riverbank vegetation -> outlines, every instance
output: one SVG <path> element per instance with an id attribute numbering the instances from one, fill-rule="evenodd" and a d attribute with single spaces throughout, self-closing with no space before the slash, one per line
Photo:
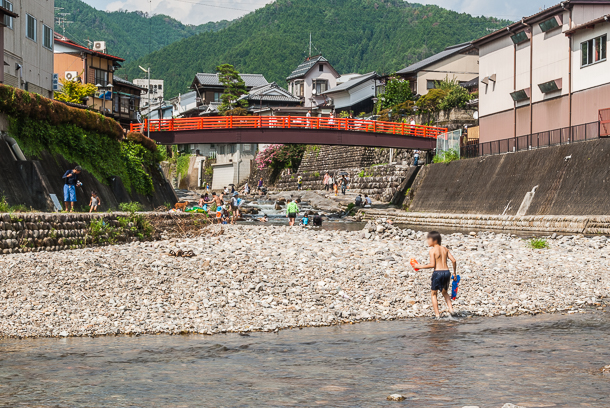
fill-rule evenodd
<path id="1" fill-rule="evenodd" d="M 102 183 L 109 185 L 113 177 L 120 177 L 125 187 L 130 191 L 134 190 L 140 194 L 151 195 L 154 191 L 151 173 L 156 171 L 161 158 L 155 143 L 141 134 L 129 133 L 124 137 L 123 129 L 116 121 L 93 111 L 74 108 L 29 92 L 6 86 L 0 85 L 0 113 L 7 114 L 9 121 L 9 135 L 15 139 L 27 157 L 37 157 L 46 152 L 52 155 L 60 155 L 70 162 L 78 164 Z"/>

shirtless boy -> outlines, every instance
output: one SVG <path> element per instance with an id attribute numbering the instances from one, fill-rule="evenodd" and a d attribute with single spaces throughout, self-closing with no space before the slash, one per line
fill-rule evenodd
<path id="1" fill-rule="evenodd" d="M 447 304 L 448 310 L 450 314 L 454 313 L 452 306 L 451 298 L 448 292 L 449 285 L 451 278 L 451 274 L 447 265 L 447 257 L 451 260 L 453 267 L 453 277 L 457 278 L 456 269 L 457 271 L 457 262 L 447 248 L 441 245 L 442 238 L 440 233 L 434 231 L 427 234 L 427 243 L 430 248 L 429 252 L 430 256 L 430 262 L 426 265 L 413 264 L 413 269 L 434 269 L 431 281 L 431 298 L 436 318 L 440 318 L 437 295 L 440 290 Z"/>

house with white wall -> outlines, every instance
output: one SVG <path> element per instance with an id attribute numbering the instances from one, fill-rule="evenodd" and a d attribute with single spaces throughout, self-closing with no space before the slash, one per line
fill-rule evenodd
<path id="1" fill-rule="evenodd" d="M 337 80 L 340 76 L 327 59 L 320 55 L 306 58 L 286 79 L 288 83 L 288 90 L 295 96 L 301 99 L 303 106 L 308 108 L 313 109 L 330 105 L 328 96 L 323 94 L 328 90 L 334 88 L 337 84 Z"/>
<path id="2" fill-rule="evenodd" d="M 610 13 L 610 2 L 597 0 L 567 0 L 502 29 L 472 42 L 479 51 L 479 103 L 480 143 L 500 140 L 597 122 L 602 109 L 610 108 L 610 64 L 607 60 L 607 44 L 610 32 L 608 17 Z"/>
<path id="3" fill-rule="evenodd" d="M 413 94 L 423 96 L 436 87 L 436 83 L 446 79 L 454 79 L 460 82 L 469 82 L 477 76 L 479 71 L 478 62 L 479 56 L 476 48 L 470 43 L 464 43 L 448 47 L 439 53 L 411 65 L 396 72 L 396 75 L 409 81 Z"/>
<path id="4" fill-rule="evenodd" d="M 370 73 L 355 76 L 350 74 L 348 80 L 339 84 L 335 87 L 321 94 L 331 98 L 336 112 L 350 112 L 357 115 L 363 112 L 368 113 L 372 112 L 375 104 L 373 100 L 376 95 L 376 88 L 378 75 L 375 71 Z"/>

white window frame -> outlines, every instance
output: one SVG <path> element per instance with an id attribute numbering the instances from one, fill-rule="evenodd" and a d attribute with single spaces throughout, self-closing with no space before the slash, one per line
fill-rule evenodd
<path id="1" fill-rule="evenodd" d="M 35 42 L 37 42 L 37 19 L 33 16 L 29 14 L 26 13 L 26 27 L 25 34 L 26 38 L 27 38 Z M 34 20 L 33 21 L 34 32 L 33 33 L 33 38 L 27 35 L 30 30 L 29 31 L 30 25 L 30 19 Z"/>
<path id="2" fill-rule="evenodd" d="M 53 50 L 54 41 L 52 40 L 54 39 L 53 32 L 53 28 L 43 24 L 42 26 L 43 28 L 43 39 L 42 43 L 43 47 L 49 50 Z M 49 38 L 48 36 L 49 44 L 51 45 L 46 45 L 47 35 L 47 31 L 48 33 Z"/>
<path id="3" fill-rule="evenodd" d="M 608 37 L 606 33 L 597 37 L 581 42 L 581 68 L 583 68 L 603 62 L 607 60 Z M 593 56 L 594 59 L 594 53 L 596 46 L 599 42 L 601 45 L 601 55 L 605 50 L 606 55 L 598 60 L 594 60 L 588 57 Z M 583 64 L 584 52 L 585 46 L 587 49 L 587 63 Z"/>
<path id="4" fill-rule="evenodd" d="M 13 17 L 6 15 L 4 17 L 4 23 L 8 29 L 14 29 L 13 22 Z M 2 0 L 1 3 L 4 8 L 12 12 L 13 10 L 13 3 L 7 0 Z"/>

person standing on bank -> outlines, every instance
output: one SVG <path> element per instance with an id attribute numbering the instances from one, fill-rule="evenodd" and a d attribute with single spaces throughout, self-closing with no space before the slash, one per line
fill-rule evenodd
<path id="1" fill-rule="evenodd" d="M 62 178 L 64 179 L 64 201 L 65 211 L 74 212 L 74 206 L 77 200 L 76 195 L 76 187 L 81 185 L 80 181 L 78 181 L 78 177 L 82 170 L 81 166 L 77 166 L 71 170 L 67 170 Z M 67 208 L 70 207 L 70 210 Z"/>

